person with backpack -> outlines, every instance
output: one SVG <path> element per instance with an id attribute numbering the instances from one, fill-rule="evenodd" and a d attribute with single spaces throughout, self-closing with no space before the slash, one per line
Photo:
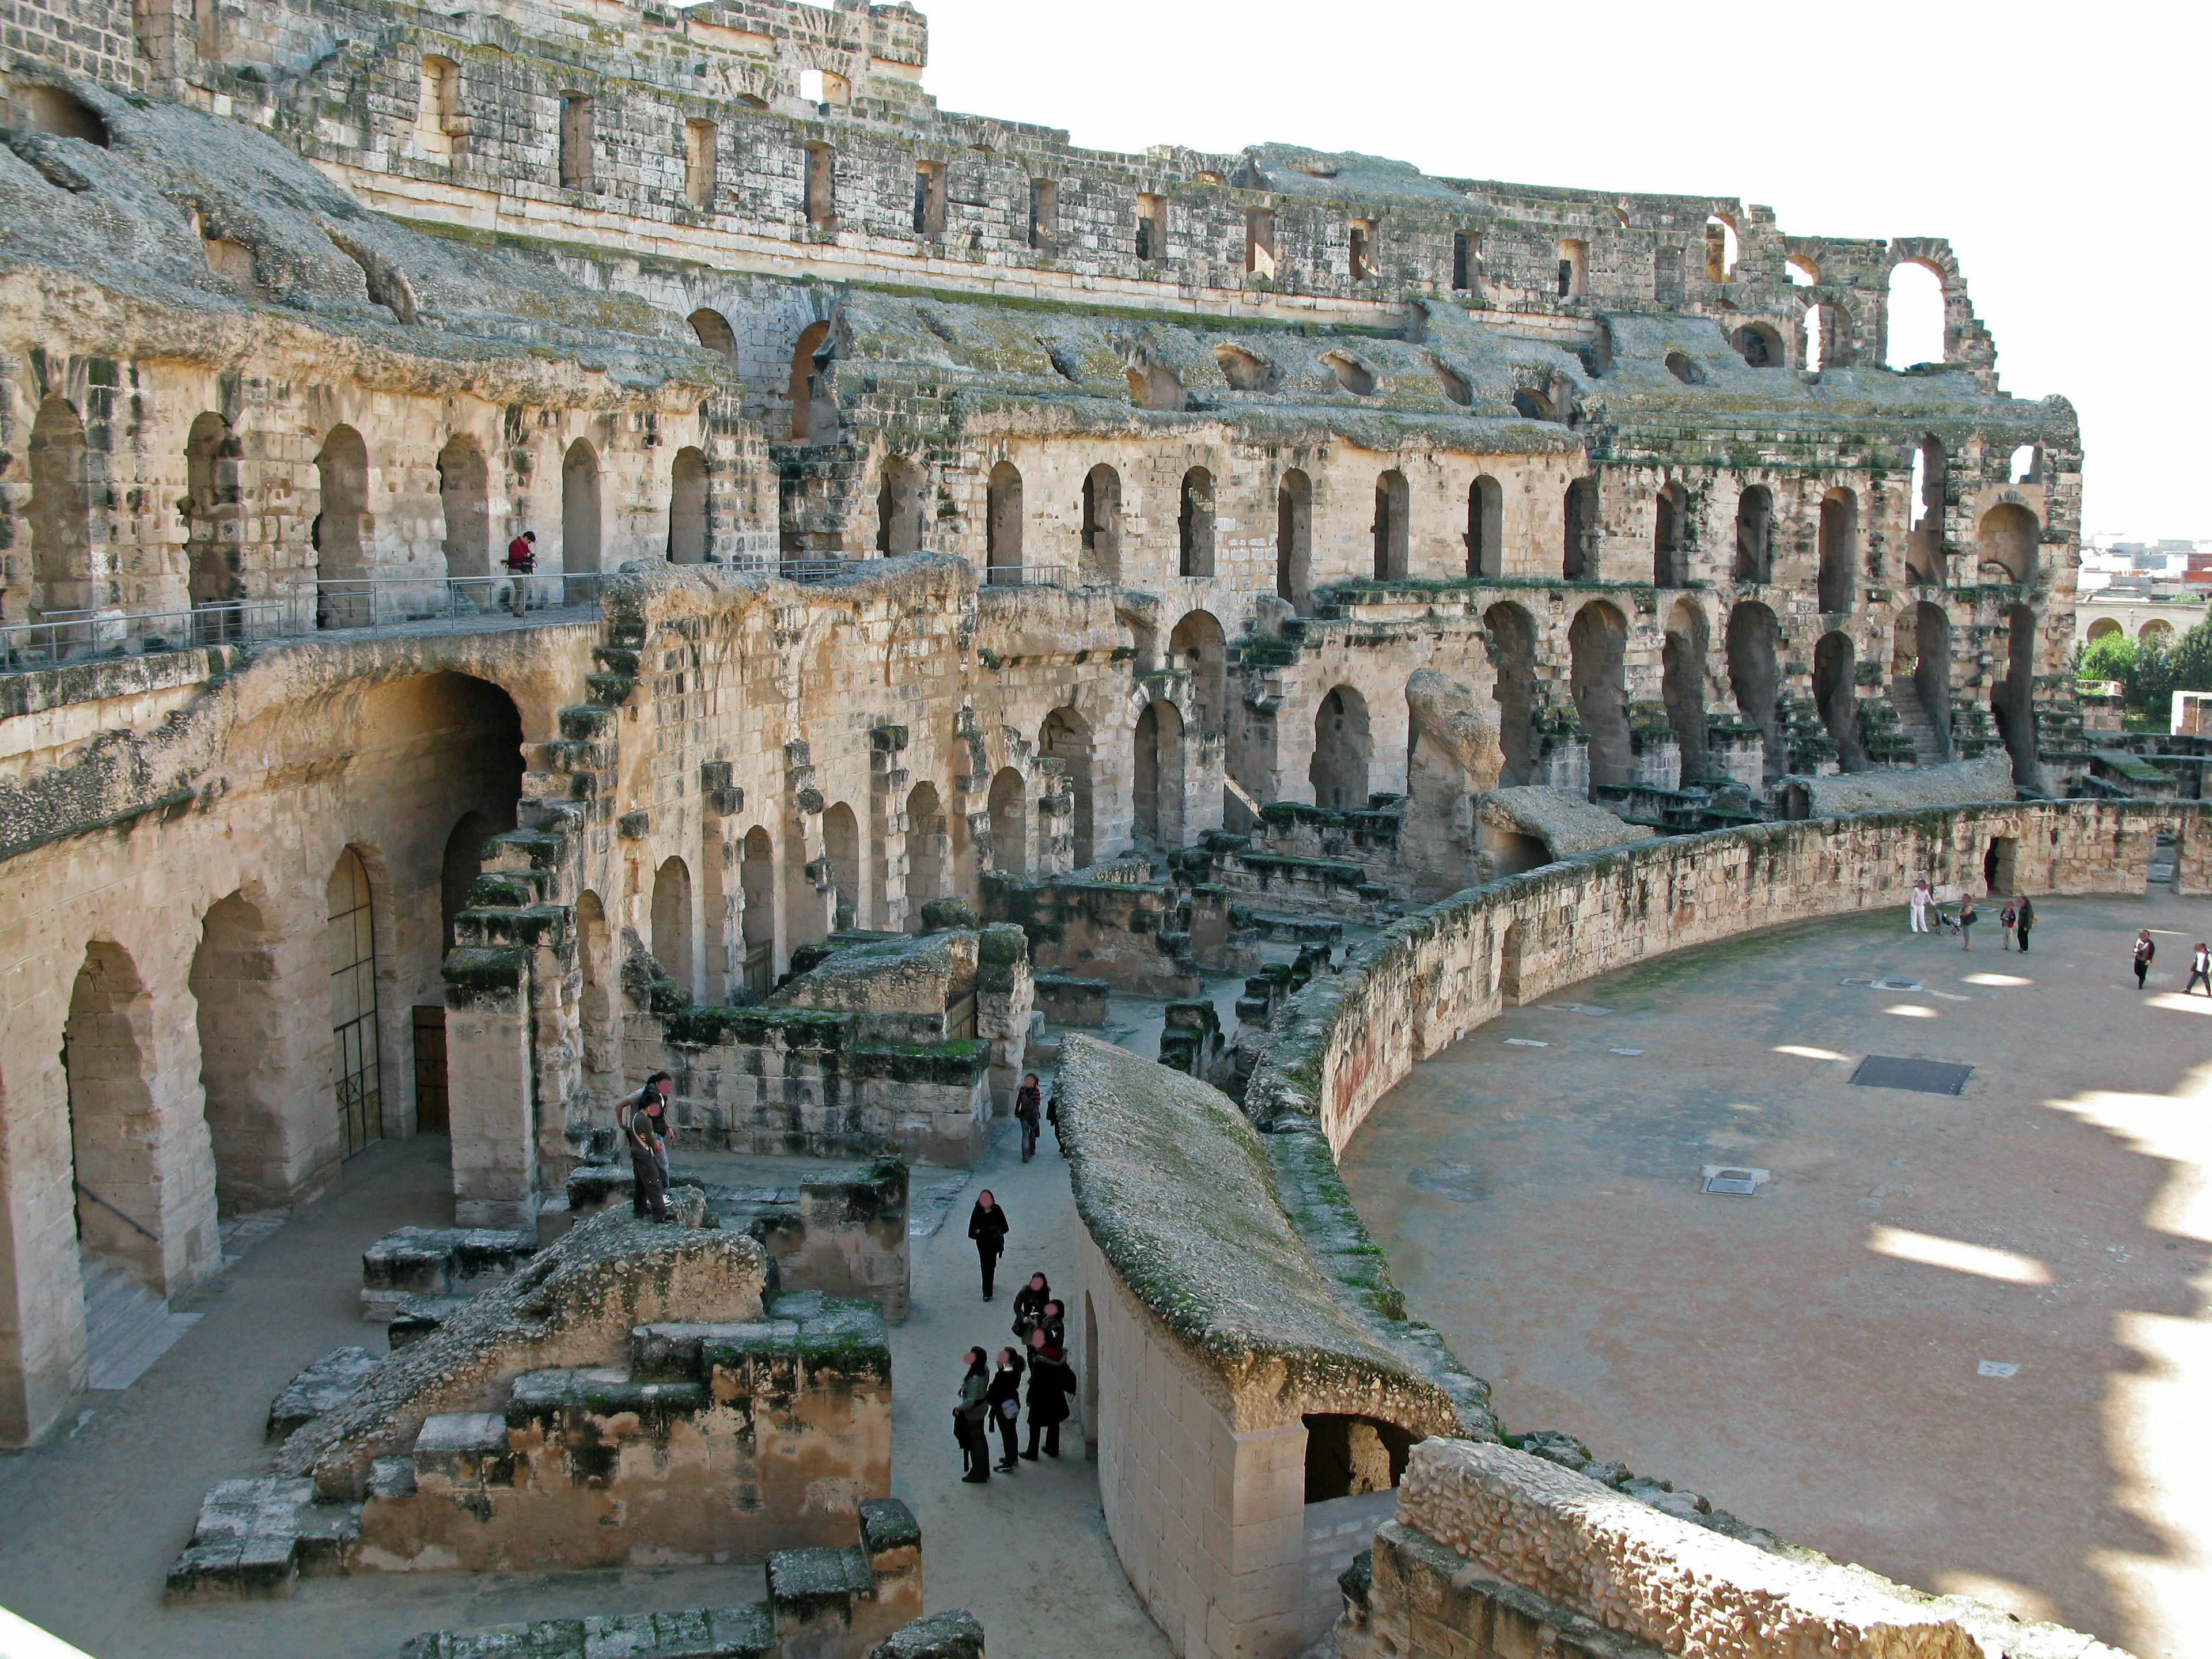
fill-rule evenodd
<path id="1" fill-rule="evenodd" d="M 1025 1364 L 1012 1347 L 1000 1348 L 987 1392 L 990 1423 L 996 1427 L 1001 1440 L 1002 1458 L 994 1467 L 999 1473 L 1014 1473 L 1018 1468 L 1018 1449 L 1021 1385 Z"/>
<path id="2" fill-rule="evenodd" d="M 1028 1163 L 1036 1150 L 1040 1129 L 1042 1097 L 1036 1073 L 1029 1073 L 1024 1076 L 1017 1094 L 1013 1112 L 1020 1128 L 1021 1162 Z"/>
<path id="3" fill-rule="evenodd" d="M 672 1218 L 667 1194 L 670 1182 L 667 1146 L 671 1132 L 666 1115 L 666 1102 L 672 1082 L 669 1073 L 655 1072 L 641 1088 L 616 1103 L 617 1127 L 623 1135 L 630 1151 L 634 1175 L 633 1212 L 635 1218 L 667 1222 Z"/>
<path id="4" fill-rule="evenodd" d="M 988 1401 L 990 1382 L 985 1352 L 979 1346 L 965 1351 L 966 1371 L 961 1382 L 953 1413 L 955 1437 L 962 1450 L 963 1465 L 963 1480 L 969 1483 L 988 1483 L 991 1473 L 986 1425 L 991 1411 Z"/>
<path id="5" fill-rule="evenodd" d="M 2147 976 L 2155 956 L 2155 947 L 2149 931 L 2146 928 L 2140 931 L 2133 948 L 2133 965 L 2139 991 L 2146 988 Z"/>

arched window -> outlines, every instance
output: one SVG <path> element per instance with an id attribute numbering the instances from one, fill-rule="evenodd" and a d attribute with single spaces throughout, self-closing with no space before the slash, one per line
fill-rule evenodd
<path id="1" fill-rule="evenodd" d="M 1120 580 L 1121 488 L 1119 474 L 1112 466 L 1102 464 L 1092 467 L 1085 476 L 1083 487 L 1081 541 L 1082 574 L 1085 579 Z"/>
<path id="2" fill-rule="evenodd" d="M 1890 368 L 1901 370 L 1920 363 L 1937 363 L 1948 360 L 1946 306 L 1942 276 L 1932 268 L 1914 261 L 1902 261 L 1892 268 L 1887 284 L 1885 361 Z"/>
<path id="3" fill-rule="evenodd" d="M 741 847 L 740 882 L 743 901 L 742 930 L 745 950 L 743 976 L 744 984 L 757 994 L 766 994 L 774 986 L 773 957 L 776 930 L 775 907 L 775 856 L 773 842 L 766 830 L 757 827 L 747 832 Z"/>
<path id="4" fill-rule="evenodd" d="M 441 544 L 448 578 L 489 577 L 490 567 L 488 465 L 483 450 L 471 436 L 456 434 L 440 453 L 436 461 L 446 530 Z"/>
<path id="5" fill-rule="evenodd" d="M 600 469 L 596 452 L 588 441 L 580 438 L 571 444 L 563 457 L 562 475 L 562 560 L 563 571 L 570 574 L 596 572 L 601 568 L 602 514 Z"/>
<path id="6" fill-rule="evenodd" d="M 1844 772 L 1860 772 L 1866 769 L 1858 729 L 1856 693 L 1856 647 L 1848 635 L 1833 630 L 1820 638 L 1815 652 L 1814 686 L 1815 702 L 1837 752 L 1838 764 Z"/>
<path id="7" fill-rule="evenodd" d="M 1668 617 L 1662 651 L 1662 697 L 1679 750 L 1680 786 L 1686 787 L 1705 778 L 1708 768 L 1705 663 L 1710 634 L 1703 611 L 1688 598 L 1678 599 Z"/>
<path id="8" fill-rule="evenodd" d="M 221 414 L 208 410 L 197 416 L 188 433 L 186 450 L 188 486 L 186 512 L 190 544 L 190 598 L 195 607 L 234 601 L 244 597 L 239 475 L 240 447 L 228 422 Z"/>
<path id="9" fill-rule="evenodd" d="M 2008 482 L 2013 484 L 2042 482 L 2042 451 L 2040 444 L 2027 444 L 2016 447 L 2012 452 L 2008 462 Z"/>
<path id="10" fill-rule="evenodd" d="M 89 608 L 97 604 L 91 566 L 88 447 L 76 410 L 64 398 L 50 396 L 40 404 L 28 445 L 28 470 L 33 488 L 27 510 L 31 524 L 33 591 L 29 605 L 37 613 Z"/>
<path id="11" fill-rule="evenodd" d="M 951 848 L 942 804 L 934 786 L 925 780 L 911 787 L 905 804 L 907 873 L 905 897 L 908 927 L 914 931 L 921 931 L 921 908 L 933 900 L 947 896 L 951 864 Z M 1079 823 L 1078 843 L 1082 841 L 1085 826 Z"/>
<path id="12" fill-rule="evenodd" d="M 357 852 L 349 847 L 342 852 L 325 887 L 332 1044 L 331 1066 L 343 1157 L 350 1157 L 382 1136 L 384 1133 L 380 1083 L 380 1037 L 376 977 L 374 902 L 367 868 Z"/>
<path id="13" fill-rule="evenodd" d="M 736 361 L 736 343 L 733 333 L 726 318 L 720 312 L 708 308 L 701 308 L 691 313 L 688 320 L 700 344 L 720 356 L 734 368 Z"/>
<path id="14" fill-rule="evenodd" d="M 1469 488 L 1467 539 L 1467 574 L 1473 579 L 1492 579 L 1503 575 L 1502 489 L 1497 478 L 1486 474 L 1476 478 Z"/>
<path id="15" fill-rule="evenodd" d="M 1182 842 L 1184 770 L 1184 725 L 1181 715 L 1173 704 L 1156 698 L 1140 714 L 1134 730 L 1133 799 L 1136 836 L 1142 843 L 1164 848 L 1179 848 Z"/>
<path id="16" fill-rule="evenodd" d="M 885 557 L 912 553 L 922 546 L 925 501 L 922 469 L 917 462 L 907 456 L 887 456 L 883 465 L 878 498 L 877 552 Z"/>
<path id="17" fill-rule="evenodd" d="M 990 581 L 1018 582 L 1022 570 L 1024 518 L 1023 481 L 1019 471 L 1009 461 L 1000 461 L 993 469 L 988 479 L 986 521 L 988 574 Z"/>
<path id="18" fill-rule="evenodd" d="M 1060 708 L 1048 714 L 1040 731 L 1037 752 L 1041 757 L 1060 762 L 1073 803 L 1073 858 L 1074 868 L 1085 868 L 1096 860 L 1095 823 L 1093 798 L 1093 744 L 1090 724 L 1073 708 Z"/>
<path id="19" fill-rule="evenodd" d="M 1293 469 L 1285 473 L 1279 485 L 1276 575 L 1277 597 L 1291 605 L 1298 616 L 1310 615 L 1310 560 L 1312 492 L 1310 478 L 1303 471 Z"/>
<path id="20" fill-rule="evenodd" d="M 1737 233 L 1733 223 L 1722 216 L 1710 216 L 1705 228 L 1705 272 L 1707 281 L 1725 283 L 1734 279 L 1739 253 Z"/>
<path id="21" fill-rule="evenodd" d="M 368 497 L 368 459 L 364 441 L 355 428 L 342 425 L 331 429 L 316 459 L 320 509 L 310 532 L 317 556 L 317 576 L 324 581 L 353 581 L 365 574 L 364 532 Z M 330 596 L 335 603 L 321 608 L 321 626 L 344 625 L 343 616 L 361 596 L 342 590 Z"/>
<path id="22" fill-rule="evenodd" d="M 22 83 L 15 89 L 12 111 L 15 124 L 29 131 L 62 138 L 78 139 L 100 148 L 110 147 L 111 137 L 106 120 L 95 110 L 64 87 Z"/>
<path id="23" fill-rule="evenodd" d="M 1364 810 L 1369 805 L 1371 738 L 1367 705 L 1362 694 L 1349 685 L 1337 685 L 1324 696 L 1316 714 L 1315 744 L 1308 772 L 1316 805 L 1334 811 Z"/>
<path id="24" fill-rule="evenodd" d="M 1597 493 L 1595 481 L 1586 477 L 1571 480 L 1565 493 L 1563 576 L 1569 580 L 1583 580 L 1596 575 Z"/>
<path id="25" fill-rule="evenodd" d="M 1818 605 L 1822 615 L 1840 615 L 1851 611 L 1854 602 L 1858 531 L 1856 496 L 1849 490 L 1833 489 L 1827 492 L 1820 507 L 1819 535 Z"/>
<path id="26" fill-rule="evenodd" d="M 1738 499 L 1733 579 L 1740 582 L 1764 583 L 1771 580 L 1771 569 L 1773 508 L 1771 491 L 1765 486 L 1754 485 L 1743 489 Z"/>
<path id="27" fill-rule="evenodd" d="M 1687 582 L 1688 527 L 1689 504 L 1686 489 L 1679 482 L 1670 482 L 1659 491 L 1655 502 L 1654 559 L 1654 584 L 1662 587 L 1680 587 Z"/>
<path id="28" fill-rule="evenodd" d="M 833 805 L 822 815 L 823 848 L 834 888 L 833 925 L 842 931 L 860 925 L 862 921 L 861 899 L 860 836 L 857 817 L 849 804 L 839 802 Z"/>
<path id="29" fill-rule="evenodd" d="M 1202 732 L 1224 732 L 1226 728 L 1226 651 L 1224 633 L 1219 622 L 1207 611 L 1194 611 L 1182 618 L 1170 637 L 1170 658 L 1175 665 L 1186 669 L 1191 677 L 1194 712 Z"/>
<path id="30" fill-rule="evenodd" d="M 1578 611 L 1570 629 L 1571 692 L 1587 742 L 1589 776 L 1591 786 L 1625 784 L 1632 780 L 1631 735 L 1626 711 L 1626 622 L 1620 611 L 1604 602 L 1591 602 Z"/>
<path id="31" fill-rule="evenodd" d="M 826 394 L 821 357 L 829 335 L 829 323 L 818 320 L 802 331 L 793 347 L 788 387 L 791 417 L 791 435 L 793 441 L 829 441 L 836 439 L 837 422 L 836 405 Z"/>
<path id="32" fill-rule="evenodd" d="M 1778 658 L 1778 623 L 1771 609 L 1753 600 L 1738 604 L 1730 612 L 1726 630 L 1726 649 L 1729 681 L 1740 715 L 1759 729 L 1764 738 L 1765 775 L 1771 779 L 1789 771 L 1789 757 L 1780 739 L 1778 703 L 1780 684 Z"/>
<path id="33" fill-rule="evenodd" d="M 1025 783 L 1019 772 L 1009 766 L 994 774 L 987 796 L 991 840 L 991 867 L 996 871 L 1016 875 L 1025 873 L 1027 866 L 1027 809 Z"/>
<path id="34" fill-rule="evenodd" d="M 1191 468 L 1183 477 L 1181 488 L 1179 517 L 1180 574 L 1186 577 L 1211 578 L 1214 573 L 1214 490 L 1212 476 L 1206 468 Z"/>
<path id="35" fill-rule="evenodd" d="M 2034 514 L 2024 507 L 2009 503 L 1998 505 L 1983 516 L 1978 532 L 1978 560 L 1982 581 L 2026 586 L 2035 582 L 2038 573 L 2037 549 L 2039 540 L 2039 526 Z"/>
<path id="36" fill-rule="evenodd" d="M 1377 580 L 1401 580 L 1407 575 L 1409 489 L 1405 476 L 1395 469 L 1382 473 L 1376 480 L 1372 530 L 1374 575 Z"/>
<path id="37" fill-rule="evenodd" d="M 652 954 L 667 976 L 687 994 L 696 994 L 696 979 L 694 969 L 696 949 L 691 878 L 687 866 L 681 857 L 671 857 L 659 866 L 653 881 L 650 916 Z"/>
<path id="38" fill-rule="evenodd" d="M 1750 323 L 1737 328 L 1730 337 L 1731 343 L 1747 366 L 1756 368 L 1778 368 L 1785 366 L 1786 356 L 1779 334 L 1771 326 L 1762 323 Z"/>
<path id="39" fill-rule="evenodd" d="M 1519 605 L 1503 601 L 1490 607 L 1484 616 L 1493 672 L 1493 697 L 1498 706 L 1500 736 L 1504 762 L 1499 781 L 1505 786 L 1534 782 L 1539 750 L 1534 726 L 1537 633 L 1533 617 Z"/>
<path id="40" fill-rule="evenodd" d="M 704 453 L 693 446 L 679 449 L 672 462 L 669 530 L 668 558 L 674 564 L 699 564 L 709 556 L 711 538 L 708 468 Z"/>

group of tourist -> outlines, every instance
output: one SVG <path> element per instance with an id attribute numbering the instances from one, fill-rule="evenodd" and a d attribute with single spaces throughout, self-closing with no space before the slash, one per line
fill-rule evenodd
<path id="1" fill-rule="evenodd" d="M 963 1355 L 965 1368 L 953 1414 L 955 1438 L 963 1454 L 963 1481 L 987 1483 L 993 1472 L 1014 1473 L 1021 1462 L 1059 1455 L 1060 1427 L 1069 1417 L 1068 1398 L 1077 1383 L 1066 1358 L 1065 1309 L 1051 1293 L 1047 1275 L 1039 1271 L 1015 1294 L 1012 1329 L 1018 1343 L 1000 1347 L 993 1358 L 981 1346 L 969 1346 Z M 982 1191 L 971 1212 L 969 1237 L 976 1243 L 981 1269 L 983 1300 L 992 1300 L 994 1273 L 1009 1228 L 1005 1212 L 989 1189 Z M 1024 1376 L 1027 1381 L 1028 1444 L 1018 1448 Z M 994 1427 L 1000 1437 L 1002 1456 L 994 1466 L 990 1460 L 989 1433 Z"/>
<path id="2" fill-rule="evenodd" d="M 1981 918 L 1971 894 L 1961 893 L 1955 915 L 1945 911 L 1930 883 L 1924 877 L 1915 881 L 1909 901 L 1911 933 L 1918 934 L 1944 930 L 1954 931 L 1962 937 L 1962 951 L 1971 951 L 1972 930 Z M 2020 952 L 2027 953 L 2037 914 L 2031 900 L 2023 894 L 2002 898 L 1998 915 L 2003 948 L 2009 951 L 2016 942 Z"/>
<path id="3" fill-rule="evenodd" d="M 2191 953 L 2190 975 L 2185 994 L 2195 994 L 2201 986 L 2206 995 L 2212 996 L 2212 945 L 2201 941 Z M 2147 977 L 2157 951 L 2149 929 L 2141 929 L 2133 945 L 2132 963 L 2139 991 L 2146 988 Z"/>

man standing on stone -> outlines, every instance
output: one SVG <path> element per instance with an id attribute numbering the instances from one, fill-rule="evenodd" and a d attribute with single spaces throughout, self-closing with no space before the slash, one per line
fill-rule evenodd
<path id="1" fill-rule="evenodd" d="M 666 1101 L 672 1080 L 666 1072 L 657 1072 L 640 1088 L 617 1103 L 616 1112 L 617 1127 L 626 1136 L 631 1152 L 634 1174 L 634 1215 L 639 1218 L 669 1219 L 667 1144 L 670 1132 L 666 1116 Z"/>

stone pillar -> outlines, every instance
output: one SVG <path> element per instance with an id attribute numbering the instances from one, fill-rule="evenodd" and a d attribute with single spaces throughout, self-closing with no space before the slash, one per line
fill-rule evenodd
<path id="1" fill-rule="evenodd" d="M 1225 738 L 1222 733 L 1192 731 L 1188 736 L 1188 757 L 1183 806 L 1183 840 L 1185 845 L 1194 844 L 1206 832 L 1222 828 L 1224 811 Z"/>
<path id="2" fill-rule="evenodd" d="M 984 928 L 980 934 L 975 996 L 977 1037 L 991 1045 L 989 1081 L 994 1109 L 1002 1114 L 1011 1112 L 1022 1075 L 1034 993 L 1026 936 L 1018 926 L 1000 925 Z"/>
<path id="3" fill-rule="evenodd" d="M 526 951 L 512 946 L 462 946 L 451 952 L 445 965 L 448 1091 L 456 1224 L 465 1227 L 518 1228 L 533 1224 L 537 1212 L 537 1147 L 533 1133 L 532 974 Z"/>

